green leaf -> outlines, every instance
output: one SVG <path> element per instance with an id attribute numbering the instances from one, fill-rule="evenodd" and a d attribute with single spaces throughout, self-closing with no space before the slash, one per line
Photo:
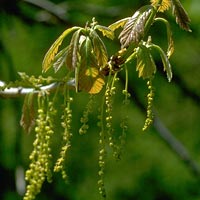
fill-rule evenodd
<path id="1" fill-rule="evenodd" d="M 110 39 L 113 40 L 114 38 L 114 34 L 113 30 L 112 30 L 108 27 L 103 26 L 99 25 L 97 25 L 96 24 L 95 29 L 100 31 L 101 33 L 102 31 L 103 36 L 105 36 Z"/>
<path id="2" fill-rule="evenodd" d="M 130 17 L 128 17 L 123 19 L 122 19 L 108 26 L 108 28 L 112 30 L 113 31 L 114 31 L 119 28 L 121 27 L 125 27 L 123 26 L 128 22 L 126 21 L 130 20 Z"/>
<path id="3" fill-rule="evenodd" d="M 154 45 L 154 44 L 150 46 L 155 49 L 159 52 L 159 53 L 162 60 L 163 65 L 164 67 L 164 71 L 166 71 L 168 80 L 170 82 L 172 78 L 172 74 L 171 65 L 167 56 L 160 46 L 156 45 Z"/>
<path id="4" fill-rule="evenodd" d="M 171 29 L 170 25 L 166 19 L 167 24 L 166 22 L 167 31 L 168 45 L 167 53 L 167 57 L 170 58 L 174 51 L 174 43 Z"/>
<path id="5" fill-rule="evenodd" d="M 191 32 L 191 30 L 189 26 L 190 21 L 191 21 L 187 13 L 179 0 L 172 0 L 172 9 L 173 15 L 174 15 L 176 19 L 176 23 L 183 29 L 187 31 Z"/>
<path id="6" fill-rule="evenodd" d="M 78 90 L 82 91 L 82 90 L 87 92 L 91 94 L 95 94 L 100 92 L 103 87 L 104 83 L 104 77 L 99 72 L 99 67 L 95 56 L 93 52 L 92 43 L 89 37 L 86 37 L 86 38 L 81 45 L 80 52 L 81 60 L 79 70 L 77 75 L 76 80 L 78 80 Z"/>
<path id="7" fill-rule="evenodd" d="M 68 49 L 68 47 L 67 47 L 62 50 L 55 56 L 53 66 L 55 72 L 57 72 L 64 64 L 66 60 L 66 56 Z"/>
<path id="8" fill-rule="evenodd" d="M 96 32 L 97 31 L 92 31 L 90 36 L 91 38 L 93 48 L 95 57 L 96 57 L 97 62 L 99 67 L 103 67 L 107 64 L 108 60 L 108 56 L 106 48 L 103 42 Z"/>
<path id="9" fill-rule="evenodd" d="M 138 44 L 144 36 L 150 26 L 153 22 L 155 14 L 155 11 L 153 7 L 149 5 L 145 6 L 144 6 L 137 11 L 135 13 L 132 17 L 128 20 L 119 36 L 120 41 L 121 45 L 121 48 L 125 48 L 127 47 L 132 43 Z"/>
<path id="10" fill-rule="evenodd" d="M 145 79 L 147 78 L 151 78 L 156 72 L 156 66 L 154 61 L 150 52 L 150 49 L 143 45 L 141 45 L 138 47 L 137 54 L 137 62 L 136 71 L 140 72 L 138 76 L 141 77 Z"/>
<path id="11" fill-rule="evenodd" d="M 174 42 L 173 40 L 171 28 L 169 23 L 166 19 L 162 18 L 156 18 L 155 21 L 159 21 L 163 22 L 166 26 L 167 30 L 168 47 L 167 52 L 167 57 L 170 58 L 174 51 Z"/>
<path id="12" fill-rule="evenodd" d="M 45 72 L 52 66 L 56 53 L 57 54 L 59 46 L 61 45 L 64 38 L 69 34 L 74 31 L 78 29 L 80 29 L 80 27 L 73 27 L 71 28 L 70 28 L 64 31 L 57 39 L 52 45 L 46 54 L 43 60 L 42 67 L 42 71 Z"/>
<path id="13" fill-rule="evenodd" d="M 78 62 L 79 50 L 79 43 L 82 29 L 77 30 L 73 35 L 69 46 L 69 47 L 67 51 L 66 60 L 66 64 L 68 69 L 73 70 L 77 67 Z"/>
<path id="14" fill-rule="evenodd" d="M 24 128 L 25 132 L 30 133 L 35 124 L 35 118 L 34 101 L 34 94 L 32 93 L 30 93 L 25 96 L 23 107 L 22 110 L 22 114 L 20 122 L 20 125 Z"/>

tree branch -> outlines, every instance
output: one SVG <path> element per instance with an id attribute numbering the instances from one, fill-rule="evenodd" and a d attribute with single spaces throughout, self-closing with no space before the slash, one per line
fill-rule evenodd
<path id="1" fill-rule="evenodd" d="M 49 85 L 42 86 L 37 89 L 33 88 L 15 87 L 6 88 L 2 90 L 0 90 L 0 98 L 15 98 L 26 95 L 26 94 L 33 93 L 37 94 L 38 93 L 42 91 L 46 91 L 51 92 L 55 91 L 56 88 L 62 86 L 64 86 L 64 82 L 54 82 L 56 83 L 47 84 Z M 69 87 L 73 87 L 74 89 L 75 81 L 74 79 L 67 81 L 67 86 Z M 7 84 L 2 81 L 0 81 L 0 88 L 4 88 L 6 85 Z"/>

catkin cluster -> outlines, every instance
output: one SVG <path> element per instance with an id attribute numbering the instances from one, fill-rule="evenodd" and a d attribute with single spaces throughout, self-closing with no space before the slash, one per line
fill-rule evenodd
<path id="1" fill-rule="evenodd" d="M 64 167 L 65 162 L 66 154 L 71 145 L 71 141 L 70 140 L 72 136 L 71 128 L 72 116 L 72 111 L 70 107 L 70 105 L 73 100 L 73 98 L 68 96 L 67 100 L 66 101 L 64 111 L 62 115 L 61 120 L 62 120 L 61 125 L 63 128 L 64 129 L 63 134 L 62 141 L 63 139 L 63 145 L 60 152 L 60 157 L 58 158 L 56 163 L 54 167 L 54 172 L 58 172 L 60 171 L 62 175 L 62 178 L 67 181 L 67 175 L 65 169 L 65 165 Z"/>
<path id="2" fill-rule="evenodd" d="M 35 131 L 36 135 L 35 140 L 33 143 L 33 150 L 31 154 L 30 155 L 30 164 L 29 168 L 26 172 L 26 174 L 25 178 L 28 183 L 26 190 L 25 197 L 24 195 L 24 200 L 30 200 L 35 199 L 35 196 L 40 192 L 42 185 L 46 178 L 48 182 L 50 182 L 52 178 L 51 169 L 51 161 L 52 157 L 50 144 L 51 138 L 54 132 L 53 129 L 53 123 L 52 119 L 53 119 L 52 115 L 53 115 L 55 111 L 53 107 L 53 103 L 47 100 L 47 98 L 45 94 L 40 94 L 42 95 L 38 95 L 38 116 L 36 120 L 36 124 Z"/>
<path id="3" fill-rule="evenodd" d="M 89 100 L 83 113 L 83 115 L 80 120 L 82 124 L 81 128 L 79 130 L 79 134 L 86 134 L 87 131 L 89 127 L 88 123 L 89 119 L 88 117 L 89 117 L 88 115 L 92 112 L 94 100 L 94 95 L 90 95 Z"/>

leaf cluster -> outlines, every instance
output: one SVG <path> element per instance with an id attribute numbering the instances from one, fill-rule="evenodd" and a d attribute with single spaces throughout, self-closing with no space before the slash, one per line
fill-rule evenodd
<path id="1" fill-rule="evenodd" d="M 189 24 L 190 20 L 187 14 L 179 0 L 168 1 L 170 0 L 156 1 L 151 0 L 152 5 L 147 5 L 142 7 L 135 12 L 132 17 L 127 17 L 116 22 L 107 27 L 100 25 L 93 19 L 90 25 L 86 24 L 85 28 L 75 26 L 64 31 L 52 45 L 46 54 L 43 61 L 43 73 L 53 67 L 56 73 L 62 66 L 66 66 L 68 76 L 74 78 L 74 87 L 76 91 L 85 91 L 88 93 L 95 94 L 100 92 L 105 84 L 105 77 L 110 73 L 114 74 L 117 71 L 121 70 L 126 63 L 132 61 L 133 59 L 137 59 L 136 71 L 138 71 L 138 77 L 147 78 L 152 78 L 156 72 L 156 67 L 152 52 L 153 51 L 157 51 L 161 58 L 164 70 L 167 74 L 168 81 L 171 81 L 172 75 L 171 66 L 169 60 L 170 56 L 173 54 L 174 48 L 171 27 L 166 19 L 157 17 L 157 12 L 166 10 L 171 7 L 177 23 L 185 30 L 190 31 Z M 153 23 L 157 22 L 158 20 L 165 24 L 167 32 L 168 49 L 165 51 L 160 46 L 153 43 L 151 36 L 148 35 L 150 29 Z M 115 31 L 120 28 L 122 29 L 118 37 L 121 47 L 115 54 L 108 57 L 107 49 L 99 33 L 100 32 L 109 39 L 113 40 L 115 36 Z M 62 43 L 65 37 L 70 35 L 72 35 L 70 43 L 65 47 L 59 51 L 59 47 Z"/>
<path id="2" fill-rule="evenodd" d="M 56 73 L 65 63 L 68 73 L 73 74 L 75 81 L 74 88 L 78 91 L 82 90 L 92 94 L 100 92 L 104 84 L 104 80 L 103 75 L 99 73 L 100 68 L 104 67 L 108 61 L 108 56 L 106 48 L 104 44 L 97 31 L 101 32 L 102 34 L 110 39 L 114 39 L 114 34 L 108 27 L 98 25 L 94 18 L 92 23 L 84 28 L 78 27 L 73 27 L 64 31 L 62 35 L 56 40 L 49 50 L 45 56 L 43 63 L 43 72 L 46 72 L 49 68 L 53 67 Z M 71 40 L 68 46 L 58 52 L 58 48 L 61 44 L 64 38 L 70 34 L 72 32 Z"/>

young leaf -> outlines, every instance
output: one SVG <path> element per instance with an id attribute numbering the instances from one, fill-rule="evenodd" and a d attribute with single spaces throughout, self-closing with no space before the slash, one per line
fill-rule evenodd
<path id="1" fill-rule="evenodd" d="M 67 47 L 62 50 L 55 56 L 53 66 L 55 72 L 57 72 L 64 64 L 66 60 L 66 55 L 69 47 Z"/>
<path id="2" fill-rule="evenodd" d="M 78 29 L 80 29 L 80 27 L 74 27 L 70 28 L 64 31 L 52 45 L 46 54 L 43 60 L 42 67 L 42 71 L 45 72 L 52 66 L 56 53 L 57 54 L 59 46 L 61 45 L 64 38 L 69 34 L 74 31 Z"/>
<path id="3" fill-rule="evenodd" d="M 171 28 L 169 23 L 166 19 L 162 18 L 156 18 L 155 21 L 160 21 L 164 23 L 165 23 L 167 30 L 168 47 L 167 52 L 167 57 L 170 58 L 174 51 L 174 42 L 173 40 Z"/>
<path id="4" fill-rule="evenodd" d="M 137 53 L 137 62 L 136 71 L 140 72 L 138 76 L 144 78 L 142 79 L 151 78 L 156 71 L 156 66 L 149 49 L 145 46 L 144 45 L 140 45 L 138 48 Z"/>
<path id="5" fill-rule="evenodd" d="M 167 10 L 171 7 L 171 0 L 161 0 L 163 1 L 157 0 L 150 0 L 152 6 L 156 6 L 157 7 L 158 5 L 158 10 L 159 12 L 163 12 Z"/>
<path id="6" fill-rule="evenodd" d="M 122 19 L 108 26 L 108 28 L 112 30 L 113 31 L 114 31 L 119 28 L 121 27 L 125 27 L 123 26 L 128 22 L 126 21 L 130 20 L 130 17 L 128 17 L 123 19 Z"/>
<path id="7" fill-rule="evenodd" d="M 66 64 L 68 69 L 73 70 L 77 67 L 78 58 L 79 52 L 79 43 L 82 29 L 77 30 L 74 34 L 73 34 L 69 47 L 67 51 L 66 58 Z"/>
<path id="8" fill-rule="evenodd" d="M 167 22 L 165 22 L 167 29 L 167 34 L 168 42 L 167 57 L 170 58 L 174 51 L 174 41 L 173 40 L 171 28 L 169 23 L 166 19 L 165 21 Z"/>
<path id="9" fill-rule="evenodd" d="M 78 89 L 82 91 L 83 90 L 91 94 L 95 94 L 100 92 L 103 87 L 104 83 L 104 78 L 99 72 L 99 67 L 97 63 L 97 61 L 93 52 L 92 45 L 92 43 L 89 37 L 88 36 L 84 42 L 83 40 L 83 42 L 80 49 L 80 53 L 81 59 L 78 76 Z"/>
<path id="10" fill-rule="evenodd" d="M 34 94 L 32 93 L 30 93 L 25 96 L 23 107 L 22 110 L 22 114 L 20 122 L 20 125 L 24 128 L 25 132 L 30 133 L 35 124 L 35 119 L 34 102 Z"/>
<path id="11" fill-rule="evenodd" d="M 99 67 L 102 67 L 106 65 L 108 61 L 108 57 L 106 48 L 103 42 L 96 32 L 97 31 L 92 31 L 90 37 L 91 35 L 91 38 L 93 49 L 94 52 L 93 52 L 96 57 L 97 62 Z"/>
<path id="12" fill-rule="evenodd" d="M 164 67 L 164 71 L 166 71 L 168 80 L 170 82 L 172 78 L 172 74 L 171 65 L 167 56 L 163 50 L 162 49 L 162 48 L 157 45 L 153 45 L 155 44 L 151 45 L 151 47 L 152 47 L 158 51 L 162 60 L 163 65 Z"/>
<path id="13" fill-rule="evenodd" d="M 138 44 L 144 36 L 145 35 L 146 27 L 148 27 L 152 24 L 154 17 L 153 19 L 152 14 L 154 14 L 154 9 L 152 6 L 148 5 L 149 6 L 143 6 L 142 8 L 135 12 L 135 14 L 128 20 L 119 36 L 120 41 L 121 45 L 121 48 L 125 48 L 127 47 L 132 43 Z"/>
<path id="14" fill-rule="evenodd" d="M 103 26 L 99 25 L 97 25 L 96 24 L 95 29 L 101 31 L 103 35 L 104 36 L 105 36 L 110 39 L 113 40 L 114 38 L 114 34 L 113 30 L 112 30 L 108 27 Z"/>
<path id="15" fill-rule="evenodd" d="M 176 23 L 183 29 L 187 31 L 191 32 L 191 30 L 189 26 L 190 21 L 191 21 L 187 13 L 179 0 L 172 0 L 172 7 L 173 15 L 174 15 L 176 19 Z"/>

